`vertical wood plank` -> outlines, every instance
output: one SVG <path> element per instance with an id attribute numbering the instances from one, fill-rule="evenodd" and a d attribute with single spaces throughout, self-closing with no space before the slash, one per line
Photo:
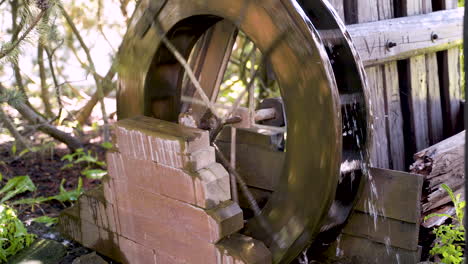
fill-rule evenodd
<path id="1" fill-rule="evenodd" d="M 373 125 L 373 130 L 374 134 L 373 139 L 371 157 L 372 166 L 380 168 L 389 168 L 389 153 L 388 148 L 387 125 L 385 117 L 385 88 L 383 78 L 383 66 L 378 66 L 376 67 L 368 68 L 366 71 L 371 92 L 370 97 L 372 104 L 373 118 L 374 116 Z"/>
<path id="2" fill-rule="evenodd" d="M 408 136 L 412 138 L 414 146 L 408 146 L 411 151 L 418 151 L 428 147 L 430 143 L 429 136 L 428 111 L 427 96 L 428 91 L 426 65 L 426 55 L 421 55 L 410 58 L 408 64 L 408 79 L 409 90 L 408 99 L 410 112 L 409 125 L 411 129 Z M 425 12 L 427 8 L 427 0 L 406 0 L 404 6 L 403 14 L 408 16 L 421 14 Z"/>
<path id="3" fill-rule="evenodd" d="M 399 84 L 397 66 L 395 61 L 387 64 L 370 68 L 366 70 L 371 92 L 371 98 L 374 117 L 374 136 L 372 144 L 373 149 L 371 155 L 371 160 L 374 166 L 382 168 L 391 168 L 401 170 L 405 170 L 405 147 L 403 135 L 403 121 L 399 91 Z M 356 0 L 356 22 L 361 23 L 387 19 L 395 17 L 394 10 L 394 0 Z M 349 10 L 344 11 L 349 13 Z"/>
<path id="4" fill-rule="evenodd" d="M 389 166 L 391 169 L 404 171 L 406 170 L 405 161 L 405 146 L 403 128 L 403 120 L 399 88 L 399 79 L 397 66 L 397 62 L 391 62 L 383 65 L 384 78 L 383 78 L 385 94 L 384 96 L 385 104 L 385 114 L 387 127 Z M 384 1 L 378 1 L 379 15 L 380 19 L 389 19 L 395 17 L 394 2 L 393 0 L 388 0 Z"/>
<path id="5" fill-rule="evenodd" d="M 410 88 L 410 110 L 412 131 L 416 149 L 417 152 L 429 146 L 428 116 L 427 105 L 427 86 L 426 63 L 425 55 L 412 57 L 409 61 L 409 68 Z"/>
<path id="6" fill-rule="evenodd" d="M 339 16 L 343 21 L 345 20 L 344 7 L 343 0 L 329 0 L 332 5 L 335 9 Z"/>
<path id="7" fill-rule="evenodd" d="M 461 97 L 460 58 L 460 50 L 457 48 L 453 48 L 438 54 L 439 56 L 440 77 L 442 105 L 445 131 L 443 136 L 448 137 L 453 135 L 460 130 L 459 117 L 461 109 L 460 101 Z M 437 6 L 443 9 L 453 9 L 458 7 L 458 0 L 436 0 Z"/>
<path id="8" fill-rule="evenodd" d="M 401 107 L 400 92 L 398 71 L 396 62 L 385 64 L 384 69 L 385 80 L 384 78 L 386 97 L 385 95 L 386 103 L 387 131 L 389 145 L 390 166 L 393 170 L 406 171 L 405 158 L 405 148 L 402 110 Z"/>
<path id="9" fill-rule="evenodd" d="M 435 144 L 443 140 L 443 128 L 442 105 L 440 91 L 440 84 L 438 67 L 437 56 L 436 52 L 430 54 L 426 54 L 426 66 L 427 88 L 427 96 L 428 118 L 429 145 Z M 424 1 L 423 4 L 423 9 L 424 13 L 428 13 L 433 12 L 432 1 Z"/>
<path id="10" fill-rule="evenodd" d="M 433 145 L 443 140 L 443 133 L 444 129 L 443 125 L 442 108 L 441 98 L 440 91 L 440 84 L 438 71 L 437 56 L 434 52 L 433 54 L 426 54 L 426 71 L 428 90 L 428 111 L 429 131 L 429 135 L 430 145 Z"/>

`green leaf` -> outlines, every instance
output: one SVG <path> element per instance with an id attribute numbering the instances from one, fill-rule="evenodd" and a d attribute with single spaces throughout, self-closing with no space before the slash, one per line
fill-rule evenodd
<path id="1" fill-rule="evenodd" d="M 17 151 L 17 148 L 16 143 L 12 145 L 11 149 L 13 156 L 15 156 Z"/>
<path id="2" fill-rule="evenodd" d="M 29 176 L 18 176 L 9 180 L 5 186 L 0 190 L 0 196 L 4 195 L 2 199 L 1 198 L 0 203 L 2 203 L 19 194 L 23 193 L 27 191 L 32 191 L 36 190 L 36 187 L 32 181 Z"/>
<path id="3" fill-rule="evenodd" d="M 89 169 L 81 171 L 83 172 L 80 173 L 85 176 L 89 179 L 97 180 L 101 180 L 103 177 L 107 175 L 107 171 L 99 169 Z"/>
<path id="4" fill-rule="evenodd" d="M 18 157 L 21 157 L 31 151 L 29 149 L 25 149 L 19 153 Z"/>
<path id="5" fill-rule="evenodd" d="M 42 223 L 49 227 L 53 225 L 58 223 L 58 218 L 54 217 L 54 218 L 47 216 L 40 216 L 42 217 L 33 218 L 32 220 L 33 222 Z"/>
<path id="6" fill-rule="evenodd" d="M 103 142 L 101 145 L 102 147 L 109 150 L 110 149 L 114 146 L 113 145 L 111 142 Z"/>
<path id="7" fill-rule="evenodd" d="M 10 204 L 12 205 L 30 205 L 39 204 L 53 199 L 53 195 L 52 197 L 40 197 L 32 198 L 20 199 L 15 201 Z"/>
<path id="8" fill-rule="evenodd" d="M 78 200 L 78 199 L 83 192 L 82 187 L 82 180 L 81 176 L 78 180 L 78 185 L 76 189 L 71 191 L 66 191 L 66 190 L 63 186 L 65 182 L 65 179 L 62 180 L 60 187 L 60 194 L 57 195 L 50 198 L 57 200 L 61 202 L 71 201 L 75 201 Z"/>

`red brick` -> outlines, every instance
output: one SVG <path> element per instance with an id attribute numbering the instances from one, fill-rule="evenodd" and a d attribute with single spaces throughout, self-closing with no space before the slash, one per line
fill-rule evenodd
<path id="1" fill-rule="evenodd" d="M 120 236 L 119 239 L 119 247 L 122 253 L 122 262 L 125 263 L 137 264 L 138 263 L 144 264 L 148 263 L 149 264 L 153 263 L 156 264 L 156 257 L 153 250 L 145 247 L 140 244 Z"/>
<path id="2" fill-rule="evenodd" d="M 230 181 L 228 172 L 225 170 L 223 166 L 217 163 L 214 163 L 209 166 L 205 168 L 198 171 L 195 180 L 195 185 L 196 205 L 205 208 L 211 208 L 216 206 L 222 202 L 226 201 L 231 199 L 230 186 Z"/>
<path id="3" fill-rule="evenodd" d="M 215 245 L 206 241 L 193 236 L 189 236 L 182 230 L 178 224 L 172 223 L 167 223 L 167 225 L 159 225 L 154 218 L 143 216 L 137 216 L 127 212 L 121 212 L 122 230 L 122 235 L 127 236 L 131 239 L 147 247 L 155 249 L 157 261 L 157 263 L 216 263 L 216 258 L 217 250 Z"/>
<path id="4" fill-rule="evenodd" d="M 206 211 L 202 209 L 183 202 L 177 201 L 155 193 L 148 192 L 141 188 L 120 183 L 122 184 L 113 184 L 117 193 L 126 194 L 123 199 L 117 199 L 117 205 L 120 219 L 122 217 L 121 210 L 125 211 L 137 216 L 145 216 L 154 219 L 154 225 L 168 226 L 177 225 L 179 229 L 183 231 L 186 236 L 194 236 L 207 241 L 214 243 L 222 238 L 239 230 L 243 227 L 243 223 L 242 212 L 236 203 L 229 201 L 215 208 Z"/>
<path id="5" fill-rule="evenodd" d="M 173 123 L 152 118 L 142 116 L 121 120 L 116 123 L 116 130 L 120 132 L 116 133 L 118 144 L 121 140 L 125 144 L 123 137 L 125 133 L 140 133 L 158 139 L 158 140 L 152 142 L 153 150 L 158 149 L 164 149 L 183 154 L 190 153 L 209 146 L 209 136 L 207 131 L 183 126 Z M 122 152 L 125 153 L 130 152 L 131 145 L 122 144 Z M 136 139 L 132 139 L 136 142 Z"/>
<path id="6" fill-rule="evenodd" d="M 85 247 L 92 248 L 99 243 L 100 237 L 99 227 L 96 225 L 82 219 L 81 222 L 81 227 L 82 237 L 80 243 L 84 245 Z"/>
<path id="7" fill-rule="evenodd" d="M 210 208 L 214 207 L 220 203 L 230 199 L 229 175 L 225 169 L 218 163 L 213 163 L 197 172 L 188 172 L 166 166 L 147 160 L 138 160 L 126 157 L 116 152 L 109 152 L 107 155 L 109 174 L 112 179 L 117 179 L 117 183 L 136 186 L 141 188 L 150 192 L 156 193 L 204 208 Z M 115 204 L 115 197 L 113 197 L 113 191 L 108 185 L 108 181 L 104 180 L 105 195 L 107 200 Z"/>

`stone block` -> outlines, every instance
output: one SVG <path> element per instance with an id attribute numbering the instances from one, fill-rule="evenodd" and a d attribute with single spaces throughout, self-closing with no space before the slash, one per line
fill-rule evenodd
<path id="1" fill-rule="evenodd" d="M 236 232 L 243 227 L 243 217 L 242 212 L 238 205 L 230 201 L 224 203 L 212 209 L 207 210 L 154 193 L 149 192 L 141 188 L 134 186 L 122 184 L 114 184 L 114 190 L 119 193 L 125 193 L 125 199 L 117 199 L 117 208 L 120 221 L 123 221 L 126 215 L 132 215 L 136 217 L 145 217 L 152 220 L 152 225 L 144 227 L 156 235 L 162 235 L 168 232 L 167 230 L 175 226 L 182 232 L 180 240 L 188 236 L 193 236 L 211 243 L 215 243 L 224 237 Z M 125 224 L 121 222 L 119 227 L 124 228 Z"/>
<path id="2" fill-rule="evenodd" d="M 119 246 L 122 256 L 121 262 L 126 263 L 146 263 L 150 264 L 152 263 L 156 264 L 156 257 L 153 250 L 146 247 L 140 244 L 125 238 L 119 235 Z"/>
<path id="3" fill-rule="evenodd" d="M 151 160 L 164 165 L 176 168 L 181 168 L 195 171 L 215 161 L 214 149 L 209 146 L 209 135 L 207 131 L 183 126 L 169 122 L 146 117 L 134 117 L 136 118 L 122 120 L 116 123 L 116 139 L 119 146 L 119 151 L 125 155 L 136 159 Z"/>
<path id="4" fill-rule="evenodd" d="M 114 210 L 112 204 L 106 201 L 104 197 L 102 188 L 95 188 L 83 194 L 80 198 L 78 204 L 80 218 L 95 224 L 100 227 L 104 228 L 113 232 L 116 232 L 116 220 Z"/>
<path id="5" fill-rule="evenodd" d="M 230 178 L 229 174 L 226 170 L 220 163 L 214 163 L 209 166 L 205 168 L 198 171 L 194 182 L 196 199 L 196 205 L 205 208 L 211 208 L 223 202 L 231 199 L 230 186 Z"/>
<path id="6" fill-rule="evenodd" d="M 69 238 L 76 241 L 81 241 L 82 237 L 80 220 L 79 215 L 79 208 L 76 206 L 72 206 L 74 207 L 67 208 L 63 210 L 60 214 L 58 227 L 60 232 Z"/>
<path id="7" fill-rule="evenodd" d="M 263 242 L 259 241 L 247 236 L 239 234 L 235 234 L 231 236 L 222 240 L 216 245 L 220 255 L 221 255 L 222 261 L 221 263 L 233 263 L 258 264 L 268 264 L 272 263 L 272 258 L 271 253 L 268 249 Z"/>
<path id="8" fill-rule="evenodd" d="M 159 194 L 203 208 L 212 208 L 220 203 L 230 199 L 229 175 L 225 169 L 218 163 L 213 163 L 195 172 L 189 172 L 182 170 L 159 164 L 149 160 L 139 160 L 127 157 L 117 152 L 108 152 L 107 157 L 110 178 L 115 180 L 115 184 L 120 184 L 136 186 L 150 192 Z M 115 199 L 119 194 L 109 186 L 109 182 L 106 178 L 104 182 L 105 196 L 108 201 L 115 204 Z"/>

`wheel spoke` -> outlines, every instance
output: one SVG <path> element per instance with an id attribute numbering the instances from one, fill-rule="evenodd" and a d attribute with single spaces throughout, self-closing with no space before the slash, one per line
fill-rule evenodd
<path id="1" fill-rule="evenodd" d="M 233 46 L 234 46 L 237 34 L 237 28 L 228 21 L 222 20 L 210 29 L 207 32 L 197 45 L 192 56 L 193 64 L 193 71 L 198 79 L 205 93 L 212 102 L 216 100 L 223 77 L 227 67 Z M 199 121 L 206 111 L 208 107 L 194 103 L 185 101 L 181 110 L 185 112 L 192 107 L 192 115 L 196 121 Z M 195 100 L 202 98 L 197 94 L 192 82 L 187 82 L 186 87 L 182 87 L 184 96 L 191 97 L 193 96 Z"/>

